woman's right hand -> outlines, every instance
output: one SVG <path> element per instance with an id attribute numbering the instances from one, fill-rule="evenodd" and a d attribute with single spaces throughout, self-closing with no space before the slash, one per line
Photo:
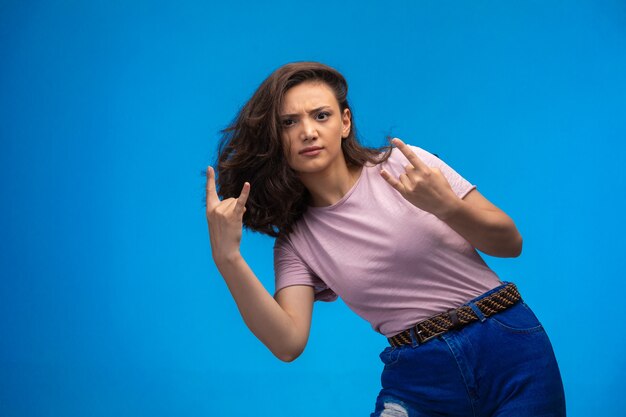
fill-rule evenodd
<path id="1" fill-rule="evenodd" d="M 239 197 L 220 200 L 216 191 L 214 170 L 210 165 L 207 170 L 206 199 L 206 213 L 213 259 L 217 262 L 230 258 L 239 254 L 241 237 L 242 237 L 242 221 L 243 215 L 246 210 L 245 206 L 250 190 L 250 184 L 245 182 Z"/>

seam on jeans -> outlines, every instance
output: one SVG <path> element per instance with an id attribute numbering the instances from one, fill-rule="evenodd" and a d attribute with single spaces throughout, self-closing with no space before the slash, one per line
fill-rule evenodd
<path id="1" fill-rule="evenodd" d="M 537 323 L 537 325 L 532 327 L 513 327 L 500 320 L 501 316 L 502 318 L 506 312 L 506 311 L 500 314 L 496 314 L 488 318 L 505 331 L 516 334 L 528 334 L 540 332 L 543 328 L 542 324 L 531 309 L 525 305 L 522 301 L 511 308 L 517 307 L 522 308 L 525 314 L 533 317 Z"/>
<path id="2" fill-rule="evenodd" d="M 400 358 L 400 354 L 399 347 L 395 346 L 388 351 L 386 351 L 387 347 L 379 356 L 381 356 L 381 360 L 385 366 L 386 367 L 390 367 L 394 365 L 398 362 Z M 382 357 L 386 357 L 390 359 L 391 359 L 392 355 L 395 351 L 395 359 L 386 364 L 384 360 L 382 360 Z"/>
<path id="3" fill-rule="evenodd" d="M 476 417 L 476 410 L 474 404 L 474 399 L 473 399 L 464 373 L 456 353 L 455 352 L 455 348 L 452 347 L 451 343 L 455 343 L 451 339 L 450 342 L 447 336 L 442 336 L 451 353 L 454 359 L 461 374 L 464 384 L 466 388 L 466 392 L 470 405 L 472 409 L 473 417 Z M 476 397 L 478 397 L 477 390 L 476 392 Z"/>
<path id="4" fill-rule="evenodd" d="M 543 325 L 539 325 L 531 328 L 514 328 L 507 325 L 498 320 L 496 317 L 491 317 L 492 321 L 494 322 L 505 330 L 514 333 L 526 334 L 535 333 L 540 331 L 543 329 Z"/>

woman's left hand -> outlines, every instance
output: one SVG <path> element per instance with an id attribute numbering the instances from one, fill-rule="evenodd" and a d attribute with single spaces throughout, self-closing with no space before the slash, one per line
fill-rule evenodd
<path id="1" fill-rule="evenodd" d="M 442 172 L 437 168 L 428 166 L 403 142 L 399 138 L 395 138 L 391 141 L 406 157 L 410 163 L 404 166 L 405 172 L 400 175 L 398 179 L 393 178 L 387 171 L 383 170 L 380 171 L 381 176 L 403 196 L 408 201 L 418 208 L 433 214 L 442 220 L 450 215 L 455 209 L 460 201 L 458 197 L 454 192 Z"/>

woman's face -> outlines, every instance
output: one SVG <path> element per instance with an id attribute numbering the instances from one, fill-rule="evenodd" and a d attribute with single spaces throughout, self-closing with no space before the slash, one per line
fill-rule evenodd
<path id="1" fill-rule="evenodd" d="M 345 167 L 345 161 L 341 147 L 342 140 L 349 135 L 351 125 L 349 109 L 345 109 L 342 115 L 339 105 L 331 88 L 325 83 L 318 81 L 306 81 L 291 88 L 284 94 L 283 105 L 280 113 L 283 132 L 282 137 L 286 156 L 289 166 L 301 175 L 317 173 L 325 173 L 330 174 L 338 172 L 337 168 Z M 311 152 L 303 152 L 310 147 L 317 149 Z"/>

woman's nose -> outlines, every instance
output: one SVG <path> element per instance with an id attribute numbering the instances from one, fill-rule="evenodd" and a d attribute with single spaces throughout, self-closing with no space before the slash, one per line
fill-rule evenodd
<path id="1" fill-rule="evenodd" d="M 316 137 L 317 136 L 317 132 L 314 123 L 308 120 L 303 120 L 301 126 L 302 124 L 302 128 L 301 135 L 302 139 L 311 139 Z"/>

